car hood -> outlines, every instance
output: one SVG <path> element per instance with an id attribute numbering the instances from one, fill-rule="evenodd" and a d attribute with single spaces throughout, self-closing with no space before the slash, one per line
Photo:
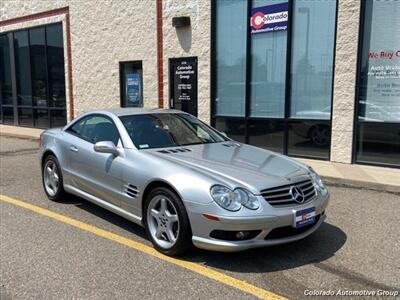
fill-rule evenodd
<path id="1" fill-rule="evenodd" d="M 219 183 L 227 184 L 232 188 L 240 186 L 248 189 L 257 194 L 260 190 L 264 189 L 292 183 L 305 178 L 309 178 L 309 171 L 306 166 L 282 155 L 256 147 L 236 142 L 217 143 L 196 145 L 159 149 L 150 149 L 145 151 L 150 154 L 178 165 L 191 168 L 193 171 L 202 173 L 211 177 Z"/>

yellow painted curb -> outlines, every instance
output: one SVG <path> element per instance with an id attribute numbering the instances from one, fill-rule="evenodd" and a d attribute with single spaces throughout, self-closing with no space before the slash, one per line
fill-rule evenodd
<path id="1" fill-rule="evenodd" d="M 234 288 L 255 296 L 262 299 L 281 300 L 288 299 L 248 283 L 242 280 L 237 279 L 196 263 L 186 261 L 164 255 L 160 253 L 153 248 L 146 245 L 99 228 L 79 221 L 48 210 L 5 195 L 0 195 L 0 200 L 24 208 L 66 224 L 73 226 L 80 229 L 123 245 L 170 263 L 181 267 Z"/>

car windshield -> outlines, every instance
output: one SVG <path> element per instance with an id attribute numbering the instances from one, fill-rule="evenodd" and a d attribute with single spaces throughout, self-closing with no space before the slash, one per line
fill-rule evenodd
<path id="1" fill-rule="evenodd" d="M 138 149 L 143 149 L 158 148 L 190 145 L 221 142 L 228 140 L 216 131 L 196 118 L 190 115 L 182 113 L 155 113 L 153 114 L 129 115 L 120 117 L 120 118 L 128 133 L 132 141 Z"/>

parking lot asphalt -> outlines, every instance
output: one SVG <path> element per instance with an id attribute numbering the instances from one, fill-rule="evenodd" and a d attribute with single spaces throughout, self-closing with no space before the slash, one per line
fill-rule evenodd
<path id="1" fill-rule="evenodd" d="M 85 299 L 160 298 L 169 299 L 216 298 L 237 299 L 256 298 L 260 293 L 252 292 L 251 287 L 262 289 L 269 298 L 278 295 L 292 299 L 307 298 L 304 291 L 323 290 L 370 290 L 400 290 L 400 241 L 399 237 L 400 213 L 400 196 L 395 194 L 343 187 L 330 187 L 331 201 L 327 213 L 328 218 L 319 230 L 304 240 L 290 244 L 229 254 L 212 252 L 194 249 L 188 254 L 178 259 L 178 264 L 103 237 L 91 232 L 5 201 L 0 201 L 0 252 L 1 258 L 0 299 L 30 299 L 80 298 Z M 147 247 L 151 245 L 141 227 L 77 197 L 73 197 L 64 203 L 55 203 L 47 200 L 41 185 L 40 170 L 37 157 L 37 142 L 0 136 L 0 194 L 11 197 L 91 226 Z M 226 284 L 230 281 L 247 282 L 247 288 L 239 289 Z M 179 262 L 201 266 L 203 271 L 180 266 Z M 216 274 L 217 279 L 207 276 L 207 270 Z"/>

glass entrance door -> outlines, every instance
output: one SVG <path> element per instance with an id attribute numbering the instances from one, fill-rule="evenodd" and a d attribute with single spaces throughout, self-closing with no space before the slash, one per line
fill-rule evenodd
<path id="1" fill-rule="evenodd" d="M 169 76 L 170 90 L 170 107 L 176 109 L 184 111 L 189 113 L 197 117 L 197 108 L 198 104 L 197 93 L 197 57 L 189 57 L 187 58 L 178 58 L 170 59 L 169 62 L 170 78 Z"/>

